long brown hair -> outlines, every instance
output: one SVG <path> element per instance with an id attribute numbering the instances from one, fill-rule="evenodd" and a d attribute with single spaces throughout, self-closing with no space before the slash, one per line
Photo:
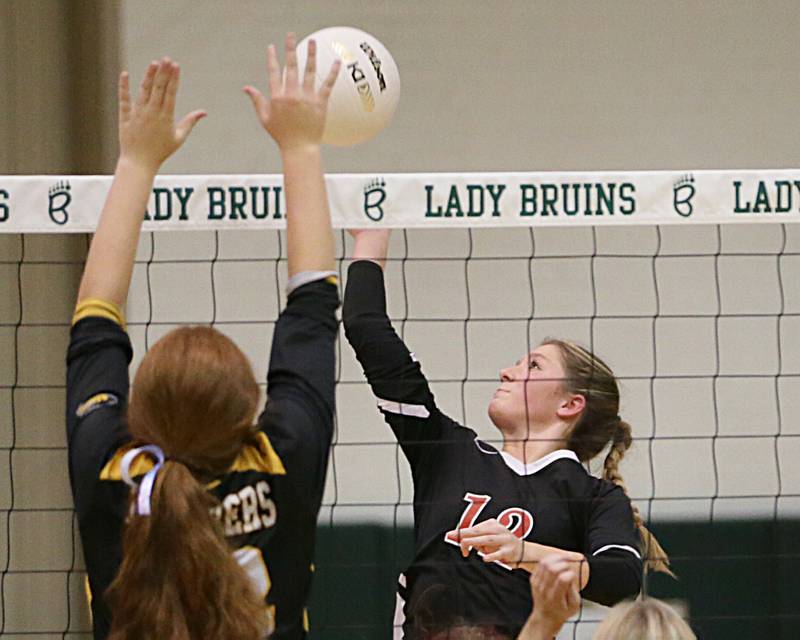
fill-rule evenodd
<path id="1" fill-rule="evenodd" d="M 565 371 L 565 385 L 569 392 L 583 395 L 586 403 L 580 418 L 570 431 L 566 446 L 575 452 L 581 462 L 585 462 L 595 457 L 610 443 L 610 447 L 603 464 L 603 477 L 629 493 L 619 470 L 619 465 L 625 453 L 632 444 L 632 427 L 619 417 L 619 390 L 616 377 L 609 367 L 599 358 L 587 350 L 571 342 L 548 338 L 543 344 L 551 344 L 559 349 Z M 675 576 L 669 567 L 669 558 L 655 537 L 645 526 L 638 508 L 632 504 L 634 521 L 640 533 L 645 559 L 645 567 Z"/>
<path id="2" fill-rule="evenodd" d="M 253 436 L 259 389 L 248 360 L 229 338 L 209 327 L 182 327 L 167 334 L 148 351 L 137 372 L 127 413 L 129 429 L 135 441 L 158 445 L 167 459 L 156 478 L 151 497 L 151 515 L 141 516 L 133 509 L 124 531 L 122 564 L 108 592 L 113 616 L 110 640 L 198 640 L 204 637 L 228 640 L 251 640 L 265 636 L 269 622 L 264 602 L 246 574 L 233 557 L 219 521 L 210 513 L 219 503 L 202 484 L 228 471 L 244 443 Z"/>

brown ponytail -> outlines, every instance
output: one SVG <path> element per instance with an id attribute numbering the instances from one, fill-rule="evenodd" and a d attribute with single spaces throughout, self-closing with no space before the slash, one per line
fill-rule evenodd
<path id="1" fill-rule="evenodd" d="M 150 516 L 139 516 L 134 507 L 124 532 L 122 564 L 108 593 L 112 614 L 111 640 L 252 640 L 264 637 L 271 627 L 264 599 L 236 560 L 215 514 L 219 503 L 202 484 L 227 472 L 244 443 L 252 437 L 260 390 L 247 359 L 231 340 L 210 327 L 182 327 L 168 333 L 147 352 L 137 372 L 127 413 L 129 430 L 136 441 L 160 446 L 168 460 L 157 474 L 150 501 Z"/>
<path id="2" fill-rule="evenodd" d="M 630 425 L 619 418 L 619 390 L 616 378 L 610 368 L 598 357 L 574 343 L 549 338 L 542 344 L 550 344 L 559 348 L 566 377 L 565 384 L 570 392 L 583 395 L 587 403 L 580 418 L 569 434 L 566 447 L 575 452 L 583 463 L 598 455 L 610 442 L 611 446 L 604 462 L 603 478 L 619 486 L 627 493 L 627 489 L 619 469 L 619 464 L 632 442 L 632 431 Z M 640 534 L 645 560 L 645 568 L 663 572 L 675 577 L 669 566 L 668 556 L 651 532 L 645 527 L 638 508 L 631 503 L 635 522 Z"/>
<path id="3" fill-rule="evenodd" d="M 604 473 L 602 477 L 622 488 L 628 496 L 628 491 L 619 469 L 619 465 L 626 452 L 632 443 L 632 430 L 628 423 L 620 419 L 617 423 L 617 427 L 612 440 L 612 444 L 603 464 Z M 676 577 L 669 567 L 669 559 L 666 553 L 656 538 L 646 527 L 637 506 L 631 503 L 635 524 L 639 530 L 645 559 L 645 570 L 652 570 L 666 573 L 673 577 Z"/>
<path id="4" fill-rule="evenodd" d="M 221 525 L 210 513 L 216 502 L 182 463 L 167 461 L 158 473 L 151 499 L 151 516 L 132 515 L 124 534 L 123 562 L 107 594 L 114 614 L 109 640 L 199 640 L 203 638 L 218 638 L 228 640 L 252 640 L 262 637 L 267 629 L 266 611 L 263 600 L 258 597 L 248 577 L 238 565 L 224 537 Z"/>

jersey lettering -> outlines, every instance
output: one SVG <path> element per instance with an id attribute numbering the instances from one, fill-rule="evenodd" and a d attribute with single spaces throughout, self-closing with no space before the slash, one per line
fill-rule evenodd
<path id="1" fill-rule="evenodd" d="M 224 528 L 226 536 L 242 535 L 242 523 L 239 517 L 239 507 L 241 503 L 241 499 L 237 493 L 233 493 L 226 496 L 222 502 L 224 511 Z"/>
<path id="2" fill-rule="evenodd" d="M 509 529 L 517 537 L 523 539 L 529 535 L 533 527 L 533 517 L 527 510 L 517 507 L 505 509 L 497 518 L 499 523 Z"/>
<path id="3" fill-rule="evenodd" d="M 242 508 L 243 533 L 247 534 L 261 528 L 261 521 L 258 515 L 258 498 L 255 489 L 251 486 L 247 486 L 240 491 L 240 495 Z"/>
<path id="4" fill-rule="evenodd" d="M 269 484 L 264 481 L 259 481 L 256 486 L 256 491 L 258 496 L 259 506 L 261 510 L 261 519 L 264 529 L 269 528 L 275 525 L 277 518 L 277 512 L 275 502 L 269 496 L 271 490 Z"/>
<path id="5" fill-rule="evenodd" d="M 464 510 L 457 525 L 454 530 L 448 532 L 444 537 L 445 542 L 460 547 L 460 539 L 459 530 L 471 527 L 475 525 L 480 514 L 492 498 L 487 495 L 475 494 L 467 492 L 463 499 L 469 504 Z M 504 510 L 497 518 L 498 522 L 518 538 L 523 539 L 527 537 L 533 529 L 534 521 L 533 516 L 525 509 L 518 507 L 512 507 Z M 513 568 L 502 562 L 496 561 L 496 563 L 508 569 Z"/>
<path id="6" fill-rule="evenodd" d="M 277 509 L 274 500 L 270 497 L 271 489 L 268 482 L 262 480 L 253 485 L 248 485 L 236 492 L 227 495 L 222 501 L 221 507 L 217 507 L 211 511 L 215 516 L 222 519 L 225 535 L 229 537 L 247 534 L 274 526 L 277 520 Z"/>
<path id="7" fill-rule="evenodd" d="M 491 496 L 485 495 L 475 494 L 467 492 L 463 499 L 469 503 L 462 514 L 458 524 L 453 531 L 448 532 L 445 536 L 445 541 L 456 546 L 460 546 L 459 530 L 473 526 L 478 516 L 491 499 Z"/>

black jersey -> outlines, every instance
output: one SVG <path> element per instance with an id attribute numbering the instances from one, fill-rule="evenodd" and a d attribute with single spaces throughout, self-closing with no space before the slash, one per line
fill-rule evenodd
<path id="1" fill-rule="evenodd" d="M 337 288 L 332 282 L 318 279 L 293 291 L 275 326 L 269 366 L 266 407 L 259 419 L 259 431 L 254 440 L 243 448 L 229 473 L 208 486 L 221 503 L 217 513 L 238 559 L 263 595 L 276 623 L 273 638 L 303 638 L 308 630 L 305 606 L 310 590 L 316 521 L 322 497 L 333 426 Z M 92 316 L 81 319 L 73 326 L 67 360 L 67 421 L 70 475 L 92 597 L 91 605 L 95 639 L 107 637 L 112 615 L 103 596 L 121 564 L 123 531 L 130 488 L 120 480 L 120 458 L 132 445 L 123 419 L 129 390 L 128 365 L 132 356 L 131 340 L 119 324 L 104 317 Z M 131 468 L 133 476 L 145 472 L 153 465 L 140 456 Z"/>
<path id="2" fill-rule="evenodd" d="M 638 593 L 641 583 L 642 562 L 630 502 L 621 488 L 589 475 L 572 451 L 559 450 L 527 465 L 477 438 L 475 432 L 456 423 L 439 410 L 418 362 L 394 331 L 386 313 L 382 270 L 370 261 L 353 262 L 349 270 L 343 313 L 346 334 L 377 398 L 379 408 L 395 434 L 411 468 L 414 485 L 415 558 L 401 577 L 399 593 L 404 603 L 403 627 L 406 637 L 418 638 L 459 624 L 486 625 L 516 637 L 532 609 L 528 572 L 497 563 L 487 564 L 474 552 L 463 559 L 456 536 L 448 533 L 495 517 L 523 540 L 585 554 L 590 567 L 590 579 L 581 596 L 608 605 Z"/>

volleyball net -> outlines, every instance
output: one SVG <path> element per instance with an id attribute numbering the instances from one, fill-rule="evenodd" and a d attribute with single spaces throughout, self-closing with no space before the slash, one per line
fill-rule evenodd
<path id="1" fill-rule="evenodd" d="M 353 246 L 344 228 L 394 227 L 386 274 L 390 317 L 423 366 L 442 410 L 494 443 L 500 439 L 485 412 L 501 370 L 547 336 L 574 339 L 600 355 L 621 379 L 622 415 L 633 427 L 634 445 L 620 466 L 631 496 L 672 557 L 681 581 L 679 587 L 653 582 L 654 592 L 683 600 L 686 613 L 710 638 L 771 628 L 775 637 L 799 622 L 793 605 L 775 596 L 776 586 L 800 564 L 789 540 L 800 521 L 800 434 L 800 278 L 800 171 L 700 171 L 688 172 L 331 175 L 327 178 L 343 283 Z M 29 637 L 89 638 L 82 564 L 68 481 L 63 416 L 65 351 L 72 308 L 86 250 L 110 182 L 110 177 L 0 177 L 0 594 L 2 614 L 0 634 Z M 178 324 L 211 324 L 233 338 L 251 359 L 259 381 L 265 383 L 272 329 L 286 298 L 285 206 L 280 176 L 186 176 L 158 177 L 147 211 L 127 309 L 128 328 L 134 345 L 133 373 L 149 345 Z M 345 340 L 337 346 L 337 425 L 322 512 L 311 624 L 321 637 L 385 637 L 394 603 L 393 579 L 409 559 L 412 492 L 410 473 Z M 583 611 L 562 637 L 590 637 L 597 612 Z M 733 604 L 722 578 L 710 589 L 715 576 L 731 575 L 734 589 L 750 588 L 750 608 Z M 765 563 L 771 568 L 768 576 L 756 572 Z"/>

